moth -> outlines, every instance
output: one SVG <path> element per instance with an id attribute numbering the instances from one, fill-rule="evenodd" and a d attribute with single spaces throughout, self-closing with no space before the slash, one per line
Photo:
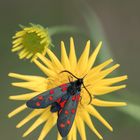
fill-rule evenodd
<path id="1" fill-rule="evenodd" d="M 80 101 L 80 94 L 82 87 L 83 86 L 89 95 L 90 97 L 90 103 L 92 99 L 92 97 L 90 93 L 85 86 L 83 81 L 85 76 L 83 78 L 79 78 L 74 75 L 70 72 L 66 70 L 65 70 L 61 72 L 61 73 L 65 72 L 69 74 L 77 80 L 71 82 L 69 78 L 69 83 L 65 83 L 59 86 L 49 90 L 31 99 L 26 102 L 27 107 L 34 109 L 39 109 L 46 108 L 49 106 L 51 106 L 50 111 L 55 113 L 56 112 L 58 113 L 57 126 L 58 130 L 62 137 L 66 137 L 70 131 L 74 121 L 78 105 Z"/>

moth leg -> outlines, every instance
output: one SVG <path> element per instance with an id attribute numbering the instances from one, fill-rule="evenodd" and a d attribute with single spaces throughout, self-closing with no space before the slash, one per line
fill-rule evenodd
<path id="1" fill-rule="evenodd" d="M 70 76 L 68 76 L 68 79 L 70 83 L 71 81 Z"/>
<path id="2" fill-rule="evenodd" d="M 73 81 L 73 76 L 71 75 L 72 83 Z"/>
<path id="3" fill-rule="evenodd" d="M 73 76 L 69 75 L 71 76 L 68 76 L 68 79 L 70 83 L 73 82 Z"/>

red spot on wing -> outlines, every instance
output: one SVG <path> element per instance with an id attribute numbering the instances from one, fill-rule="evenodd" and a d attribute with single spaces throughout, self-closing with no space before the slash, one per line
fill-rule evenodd
<path id="1" fill-rule="evenodd" d="M 63 84 L 59 86 L 62 88 L 67 87 L 67 84 Z"/>
<path id="2" fill-rule="evenodd" d="M 38 99 L 42 101 L 43 100 L 43 96 L 38 96 Z"/>
<path id="3" fill-rule="evenodd" d="M 53 99 L 52 95 L 51 97 L 50 95 L 49 100 L 52 101 Z"/>
<path id="4" fill-rule="evenodd" d="M 60 102 L 61 109 L 62 107 L 63 109 L 65 105 L 67 101 L 67 100 L 62 101 L 64 102 Z"/>
<path id="5" fill-rule="evenodd" d="M 81 100 L 80 99 L 80 95 L 77 95 L 77 101 Z"/>
<path id="6" fill-rule="evenodd" d="M 67 84 L 64 84 L 60 85 L 60 87 L 62 91 L 63 92 L 67 90 L 68 86 Z"/>
<path id="7" fill-rule="evenodd" d="M 60 103 L 61 99 L 62 98 L 60 98 L 55 101 L 58 103 Z"/>
<path id="8" fill-rule="evenodd" d="M 64 87 L 61 89 L 63 93 L 65 91 L 67 90 L 67 87 Z"/>
<path id="9" fill-rule="evenodd" d="M 61 128 L 64 128 L 65 126 L 64 122 L 63 124 L 62 122 L 60 125 Z"/>
<path id="10" fill-rule="evenodd" d="M 68 119 L 66 123 L 69 125 L 71 124 L 71 121 L 69 120 Z"/>
<path id="11" fill-rule="evenodd" d="M 39 106 L 42 104 L 40 102 L 36 102 L 36 106 L 40 107 Z"/>
<path id="12" fill-rule="evenodd" d="M 72 109 L 71 112 L 73 114 L 75 114 L 75 109 Z"/>
<path id="13" fill-rule="evenodd" d="M 54 94 L 54 90 L 50 90 L 49 94 L 50 92 L 50 94 Z"/>
<path id="14" fill-rule="evenodd" d="M 80 99 L 80 95 L 77 95 L 72 97 L 72 101 L 78 100 L 77 101 L 81 100 Z"/>
<path id="15" fill-rule="evenodd" d="M 65 114 L 68 115 L 69 114 L 68 110 L 65 110 Z"/>
<path id="16" fill-rule="evenodd" d="M 76 96 L 73 96 L 72 99 L 72 101 L 75 101 L 76 100 Z"/>

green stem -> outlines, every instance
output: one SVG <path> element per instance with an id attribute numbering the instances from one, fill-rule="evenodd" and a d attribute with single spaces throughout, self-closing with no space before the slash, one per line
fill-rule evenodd
<path id="1" fill-rule="evenodd" d="M 82 31 L 76 27 L 72 26 L 65 25 L 63 26 L 57 26 L 48 28 L 48 31 L 50 35 L 51 36 L 62 33 L 79 33 Z"/>

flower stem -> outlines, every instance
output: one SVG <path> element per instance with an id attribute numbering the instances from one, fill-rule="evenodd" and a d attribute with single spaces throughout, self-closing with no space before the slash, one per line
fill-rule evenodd
<path id="1" fill-rule="evenodd" d="M 72 33 L 78 33 L 76 32 L 80 33 L 81 31 L 81 30 L 77 28 L 78 27 L 63 25 L 65 26 L 57 26 L 51 27 L 48 29 L 50 36 L 51 36 L 62 33 L 69 33 L 67 32 Z"/>

